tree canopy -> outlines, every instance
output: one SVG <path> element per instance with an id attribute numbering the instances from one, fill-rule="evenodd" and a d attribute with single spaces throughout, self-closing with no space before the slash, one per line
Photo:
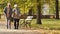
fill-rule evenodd
<path id="1" fill-rule="evenodd" d="M 34 15 L 35 13 L 36 15 L 37 7 L 37 0 L 0 0 L 0 13 L 3 13 L 3 11 L 2 11 L 4 7 L 5 7 L 8 2 L 10 2 L 13 9 L 13 5 L 17 3 L 19 8 L 20 8 L 22 14 L 26 13 L 27 15 L 28 13 L 30 8 L 33 7 L 33 11 L 32 9 Z M 55 14 L 55 0 L 40 0 L 41 5 L 41 9 L 43 9 L 43 6 L 46 2 L 49 6 L 49 14 Z M 59 10 L 60 8 L 60 0 L 59 2 Z M 41 11 L 42 13 L 42 10 Z"/>

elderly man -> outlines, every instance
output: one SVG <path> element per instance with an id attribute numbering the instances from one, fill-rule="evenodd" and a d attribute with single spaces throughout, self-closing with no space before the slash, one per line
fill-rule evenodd
<path id="1" fill-rule="evenodd" d="M 10 28 L 11 30 L 11 19 L 12 11 L 11 4 L 9 3 L 7 3 L 7 5 L 4 9 L 4 13 L 7 19 L 7 29 Z"/>

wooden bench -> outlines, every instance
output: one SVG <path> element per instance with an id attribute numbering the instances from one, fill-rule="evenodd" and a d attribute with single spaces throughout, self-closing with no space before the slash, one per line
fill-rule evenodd
<path id="1" fill-rule="evenodd" d="M 27 16 L 27 18 L 22 21 L 24 22 L 20 25 L 22 25 L 27 28 L 29 25 L 30 30 L 31 28 L 31 23 L 33 16 Z"/>

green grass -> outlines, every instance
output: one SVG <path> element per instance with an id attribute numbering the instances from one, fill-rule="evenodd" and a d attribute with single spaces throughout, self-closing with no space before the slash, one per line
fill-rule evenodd
<path id="1" fill-rule="evenodd" d="M 42 20 L 42 25 L 36 24 L 36 19 L 33 19 L 31 23 L 32 23 L 32 27 L 36 29 L 50 29 L 50 30 L 54 29 L 57 30 L 55 29 L 60 30 L 60 20 L 52 19 L 42 19 L 41 22 Z"/>

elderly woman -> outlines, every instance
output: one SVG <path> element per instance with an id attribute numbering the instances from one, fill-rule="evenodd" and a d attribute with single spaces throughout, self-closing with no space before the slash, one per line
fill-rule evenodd
<path id="1" fill-rule="evenodd" d="M 14 25 L 14 29 L 18 29 L 19 25 L 20 13 L 20 11 L 18 7 L 17 8 L 17 4 L 14 5 L 13 13 Z"/>

